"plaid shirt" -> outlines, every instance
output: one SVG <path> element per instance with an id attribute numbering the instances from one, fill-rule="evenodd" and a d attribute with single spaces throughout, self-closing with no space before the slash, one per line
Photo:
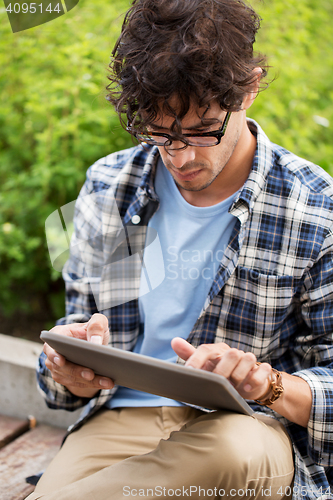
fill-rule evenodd
<path id="1" fill-rule="evenodd" d="M 195 347 L 202 343 L 225 342 L 232 347 L 253 352 L 259 361 L 267 361 L 275 368 L 299 376 L 308 382 L 312 391 L 313 405 L 307 429 L 290 422 L 270 409 L 250 403 L 256 410 L 273 416 L 285 425 L 293 443 L 295 467 L 293 499 L 333 499 L 330 487 L 333 483 L 333 344 L 332 340 L 333 322 L 332 300 L 333 296 L 333 236 L 332 231 L 333 179 L 318 167 L 271 143 L 258 125 L 249 119 L 249 126 L 257 138 L 257 148 L 251 173 L 229 211 L 238 219 L 201 313 L 188 339 Z M 76 204 L 75 231 L 71 247 L 71 256 L 63 271 L 67 292 L 67 315 L 58 324 L 87 321 L 98 310 L 108 317 L 111 335 L 110 342 L 115 347 L 130 350 L 135 345 L 139 331 L 138 291 L 140 284 L 141 262 L 139 256 L 144 244 L 147 225 L 159 203 L 153 186 L 156 164 L 159 157 L 157 147 L 144 150 L 140 146 L 102 158 L 88 170 L 87 179 Z M 96 398 L 87 400 L 73 396 L 67 389 L 53 381 L 45 365 L 45 354 L 39 360 L 38 377 L 39 385 L 49 407 L 71 410 L 84 406 L 81 418 L 69 431 L 80 425 L 112 397 L 114 390 L 101 390 Z M 130 244 L 132 248 L 133 266 L 131 275 L 121 272 L 119 263 L 125 258 Z M 115 236 L 125 230 L 128 245 L 123 245 Z"/>

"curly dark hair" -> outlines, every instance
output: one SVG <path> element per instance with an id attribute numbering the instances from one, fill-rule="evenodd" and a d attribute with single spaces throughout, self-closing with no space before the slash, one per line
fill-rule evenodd
<path id="1" fill-rule="evenodd" d="M 124 18 L 121 34 L 112 52 L 107 99 L 114 105 L 123 125 L 130 124 L 133 132 L 145 130 L 146 126 L 154 122 L 161 111 L 175 118 L 172 129 L 179 134 L 181 129 L 180 121 L 189 110 L 191 102 L 200 107 L 209 108 L 209 103 L 214 100 L 218 101 L 222 110 L 235 111 L 240 109 L 244 97 L 250 90 L 257 76 L 253 70 L 257 67 L 262 68 L 262 77 L 267 75 L 265 56 L 254 55 L 253 48 L 255 37 L 260 25 L 260 18 L 253 9 L 241 0 L 135 0 Z M 177 110 L 171 105 L 177 101 Z"/>

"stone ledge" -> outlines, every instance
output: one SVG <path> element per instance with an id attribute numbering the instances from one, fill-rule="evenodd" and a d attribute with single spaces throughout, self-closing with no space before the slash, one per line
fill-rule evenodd
<path id="1" fill-rule="evenodd" d="M 74 423 L 80 414 L 80 409 L 73 413 L 62 410 L 52 410 L 47 407 L 41 395 L 37 389 L 35 370 L 38 358 L 42 350 L 42 344 L 6 335 L 0 334 L 0 390 L 1 412 L 2 414 L 19 418 L 25 418 L 29 415 L 33 415 L 36 418 L 37 422 L 65 428 Z"/>

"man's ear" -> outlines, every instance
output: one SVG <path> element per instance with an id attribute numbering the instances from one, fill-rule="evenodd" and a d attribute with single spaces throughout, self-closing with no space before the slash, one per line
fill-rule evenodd
<path id="1" fill-rule="evenodd" d="M 257 95 L 259 90 L 262 73 L 262 68 L 258 67 L 253 70 L 254 77 L 253 81 L 251 85 L 251 92 L 247 93 L 243 100 L 242 107 L 243 110 L 247 110 L 251 106 L 255 99 Z"/>

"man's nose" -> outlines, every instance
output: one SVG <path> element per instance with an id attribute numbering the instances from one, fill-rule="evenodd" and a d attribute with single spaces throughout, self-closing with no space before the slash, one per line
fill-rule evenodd
<path id="1" fill-rule="evenodd" d="M 178 169 L 179 169 L 188 162 L 193 161 L 194 161 L 195 157 L 195 154 L 194 147 L 189 146 L 183 149 L 182 149 L 167 151 L 170 156 L 170 160 L 174 167 Z M 173 143 L 173 147 L 177 147 L 177 142 Z"/>

